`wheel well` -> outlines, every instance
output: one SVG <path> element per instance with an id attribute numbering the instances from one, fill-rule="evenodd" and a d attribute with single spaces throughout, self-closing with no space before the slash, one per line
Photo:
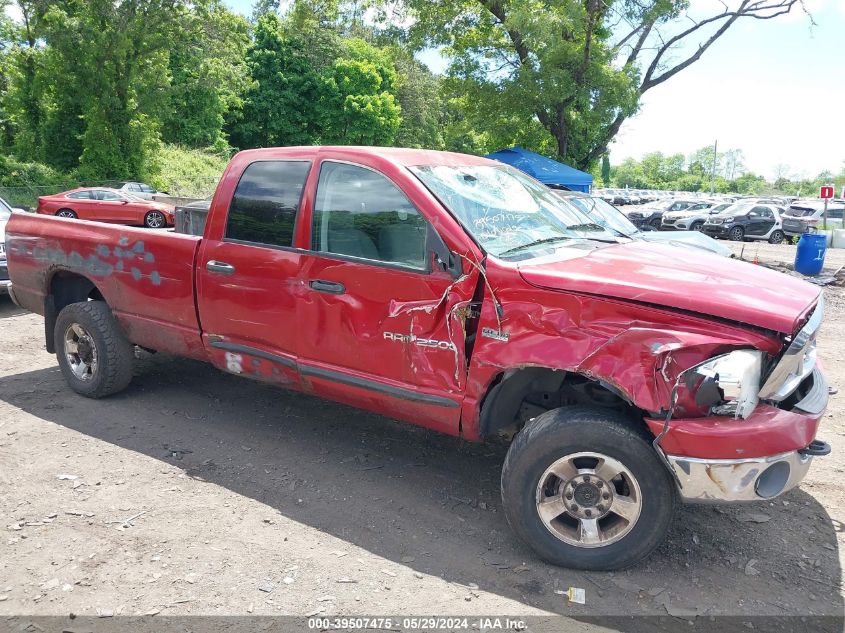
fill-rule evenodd
<path id="1" fill-rule="evenodd" d="M 502 372 L 491 384 L 482 402 L 480 417 L 480 431 L 482 437 L 502 436 L 510 439 L 531 419 L 547 411 L 566 406 L 597 406 L 624 412 L 632 421 L 648 430 L 643 420 L 644 412 L 634 406 L 620 390 L 612 385 L 577 373 L 540 367 L 526 367 Z"/>
<path id="2" fill-rule="evenodd" d="M 56 317 L 63 308 L 70 304 L 90 300 L 104 300 L 103 295 L 94 283 L 84 276 L 66 271 L 58 271 L 51 278 L 48 285 L 48 292 L 45 301 L 45 339 L 47 351 L 51 353 L 55 353 L 53 337 L 53 333 Z"/>

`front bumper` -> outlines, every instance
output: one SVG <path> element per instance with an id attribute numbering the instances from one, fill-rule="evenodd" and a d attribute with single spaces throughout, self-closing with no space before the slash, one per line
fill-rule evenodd
<path id="1" fill-rule="evenodd" d="M 681 496 L 685 502 L 702 503 L 710 502 L 721 503 L 757 501 L 773 498 L 799 485 L 808 472 L 813 456 L 796 451 L 783 454 L 746 460 L 712 460 L 666 455 L 678 482 Z"/>
<path id="2" fill-rule="evenodd" d="M 797 486 L 805 477 L 813 457 L 830 453 L 829 446 L 815 439 L 820 421 L 825 412 L 829 397 L 829 386 L 821 369 L 817 366 L 796 391 L 796 401 L 788 411 L 762 402 L 747 419 L 718 416 L 690 419 L 674 419 L 670 421 L 669 430 L 661 442 L 661 447 L 677 480 L 681 496 L 685 502 L 738 502 L 771 499 Z M 663 421 L 648 418 L 647 422 L 655 436 L 662 429 Z"/>
<path id="3" fill-rule="evenodd" d="M 729 232 L 733 225 L 710 225 L 706 224 L 702 227 L 701 231 L 709 236 L 718 238 L 719 237 L 725 238 L 729 237 Z"/>
<path id="4" fill-rule="evenodd" d="M 8 270 L 6 260 L 2 260 L 0 263 L 0 295 L 8 293 L 8 290 L 11 285 L 11 281 L 9 278 Z"/>

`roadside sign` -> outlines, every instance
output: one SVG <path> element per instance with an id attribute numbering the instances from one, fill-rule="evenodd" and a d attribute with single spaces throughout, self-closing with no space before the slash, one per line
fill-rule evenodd
<path id="1" fill-rule="evenodd" d="M 820 186 L 820 199 L 830 199 L 834 198 L 834 186 Z"/>

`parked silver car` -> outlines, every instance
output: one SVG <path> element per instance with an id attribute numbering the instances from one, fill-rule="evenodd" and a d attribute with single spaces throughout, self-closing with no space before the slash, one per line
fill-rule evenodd
<path id="1" fill-rule="evenodd" d="M 159 192 L 153 187 L 145 183 L 130 181 L 117 183 L 116 189 L 129 193 L 137 197 L 147 200 L 153 200 L 155 196 L 165 196 L 170 195 L 165 192 Z"/>
<path id="2" fill-rule="evenodd" d="M 23 211 L 20 209 L 10 207 L 6 201 L 0 198 L 0 295 L 6 294 L 11 283 L 9 278 L 5 246 L 5 227 L 8 220 L 11 216 L 12 211 Z"/>
<path id="3" fill-rule="evenodd" d="M 701 201 L 681 210 L 665 212 L 662 217 L 660 230 L 686 230 L 699 231 L 711 215 L 717 214 L 731 206 L 732 202 L 728 202 L 716 203 L 712 201 Z"/>

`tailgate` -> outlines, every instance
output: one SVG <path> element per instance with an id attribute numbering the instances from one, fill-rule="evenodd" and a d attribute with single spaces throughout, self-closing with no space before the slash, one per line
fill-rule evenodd
<path id="1" fill-rule="evenodd" d="M 806 221 L 800 218 L 784 216 L 782 220 L 782 224 L 784 232 L 801 234 L 806 232 L 808 225 Z"/>
<path id="2" fill-rule="evenodd" d="M 194 262 L 201 238 L 162 231 L 24 213 L 13 213 L 6 227 L 8 265 L 15 299 L 21 306 L 31 311 L 44 314 L 46 297 L 68 287 L 70 283 L 89 281 L 108 304 L 133 343 L 153 349 L 196 357 L 196 348 L 202 349 L 194 299 Z"/>

